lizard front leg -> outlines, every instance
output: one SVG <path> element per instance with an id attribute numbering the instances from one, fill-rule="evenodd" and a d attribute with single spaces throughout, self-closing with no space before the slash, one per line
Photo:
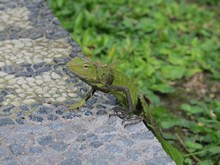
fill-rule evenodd
<path id="1" fill-rule="evenodd" d="M 128 113 L 134 112 L 133 111 L 133 105 L 131 96 L 129 88 L 124 86 L 118 86 L 110 85 L 106 85 L 106 87 L 109 91 L 113 92 L 117 91 L 121 91 L 125 93 L 128 104 Z"/>
<path id="2" fill-rule="evenodd" d="M 79 107 L 83 106 L 84 103 L 95 93 L 96 89 L 92 88 L 89 90 L 89 93 L 88 91 L 84 99 L 81 100 L 81 101 L 71 105 L 70 106 L 68 109 L 72 109 L 81 108 Z"/>

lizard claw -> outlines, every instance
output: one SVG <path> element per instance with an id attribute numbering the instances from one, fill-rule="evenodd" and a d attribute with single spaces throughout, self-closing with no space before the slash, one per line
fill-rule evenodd
<path id="1" fill-rule="evenodd" d="M 139 123 L 145 119 L 141 116 L 134 115 L 130 116 L 130 117 L 123 120 L 122 123 L 124 125 L 124 129 L 125 128 L 130 125 L 134 125 Z"/>
<path id="2" fill-rule="evenodd" d="M 122 119 L 127 118 L 128 114 L 125 109 L 122 109 L 124 108 L 117 106 L 119 107 L 115 107 L 111 109 L 114 111 L 114 114 L 109 114 L 109 117 L 113 116 L 117 116 Z"/>

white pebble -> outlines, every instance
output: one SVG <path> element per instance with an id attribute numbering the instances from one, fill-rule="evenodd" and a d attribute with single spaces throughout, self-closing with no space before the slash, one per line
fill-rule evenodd
<path id="1" fill-rule="evenodd" d="M 11 85 L 16 83 L 16 79 L 12 79 L 8 81 L 9 82 L 7 83 Z"/>
<path id="2" fill-rule="evenodd" d="M 20 54 L 15 55 L 18 57 L 16 58 L 22 58 L 23 56 L 24 55 L 20 53 Z"/>
<path id="3" fill-rule="evenodd" d="M 26 95 L 23 93 L 21 93 L 17 95 L 21 98 L 24 98 Z"/>
<path id="4" fill-rule="evenodd" d="M 51 77 L 54 79 L 60 79 L 61 77 L 59 75 L 54 72 L 52 72 Z"/>
<path id="5" fill-rule="evenodd" d="M 32 43 L 30 42 L 26 42 L 25 45 L 25 46 L 29 47 L 32 46 Z"/>
<path id="6" fill-rule="evenodd" d="M 16 48 L 20 48 L 24 47 L 24 44 L 21 42 L 19 42 L 14 45 Z"/>
<path id="7" fill-rule="evenodd" d="M 61 81 L 57 83 L 61 86 L 65 86 L 67 84 L 65 82 Z"/>
<path id="8" fill-rule="evenodd" d="M 14 78 L 16 76 L 12 75 L 8 75 L 3 78 L 6 80 L 10 80 Z"/>
<path id="9" fill-rule="evenodd" d="M 0 89 L 4 89 L 5 87 L 5 85 L 1 84 L 0 85 Z"/>
<path id="10" fill-rule="evenodd" d="M 33 59 L 34 64 L 35 63 L 40 63 L 44 61 L 41 59 Z"/>
<path id="11" fill-rule="evenodd" d="M 68 96 L 71 97 L 76 97 L 78 96 L 74 93 L 68 93 Z"/>
<path id="12" fill-rule="evenodd" d="M 53 97 L 54 98 L 60 97 L 60 95 L 56 94 L 54 94 Z"/>
<path id="13" fill-rule="evenodd" d="M 4 62 L 0 62 L 0 67 L 2 67 L 6 64 Z"/>
<path id="14" fill-rule="evenodd" d="M 52 97 L 51 96 L 49 93 L 45 93 L 43 96 L 43 97 L 48 98 Z"/>
<path id="15" fill-rule="evenodd" d="M 51 94 L 56 94 L 57 89 L 56 88 L 52 88 L 49 92 Z"/>
<path id="16" fill-rule="evenodd" d="M 19 88 L 15 90 L 17 94 L 18 93 L 19 95 L 19 93 L 23 93 L 24 91 L 21 89 Z"/>
<path id="17" fill-rule="evenodd" d="M 29 78 L 26 78 L 26 81 L 30 82 L 34 82 L 35 80 L 35 79 L 31 77 L 27 77 Z"/>
<path id="18" fill-rule="evenodd" d="M 4 106 L 8 106 L 10 103 L 11 102 L 10 99 L 6 99 L 2 104 Z"/>
<path id="19" fill-rule="evenodd" d="M 55 102 L 55 99 L 51 98 L 46 98 L 45 101 L 47 103 Z"/>
<path id="20" fill-rule="evenodd" d="M 0 78 L 0 83 L 2 83 L 6 81 L 2 78 Z"/>
<path id="21" fill-rule="evenodd" d="M 40 85 L 44 82 L 43 81 L 39 79 L 40 80 L 36 80 L 36 84 L 39 85 Z"/>
<path id="22" fill-rule="evenodd" d="M 7 60 L 5 60 L 6 65 L 11 65 L 12 64 L 11 61 Z"/>
<path id="23" fill-rule="evenodd" d="M 34 89 L 32 88 L 26 88 L 26 91 L 29 93 L 33 93 Z"/>
<path id="24" fill-rule="evenodd" d="M 55 100 L 61 102 L 62 102 L 66 100 L 66 98 L 64 97 L 59 97 Z"/>
<path id="25" fill-rule="evenodd" d="M 14 61 L 18 58 L 16 56 L 12 56 L 11 55 L 10 60 Z"/>
<path id="26" fill-rule="evenodd" d="M 23 84 L 21 85 L 23 89 L 27 89 L 30 88 L 27 84 Z"/>
<path id="27" fill-rule="evenodd" d="M 16 64 L 21 64 L 25 62 L 24 59 L 18 59 L 16 62 Z"/>
<path id="28" fill-rule="evenodd" d="M 21 103 L 15 101 L 10 103 L 10 104 L 14 105 L 15 106 L 19 106 L 20 104 Z"/>
<path id="29" fill-rule="evenodd" d="M 23 84 L 27 83 L 26 82 L 25 80 L 19 79 L 16 83 L 20 85 Z"/>
<path id="30" fill-rule="evenodd" d="M 28 86 L 29 85 L 32 87 L 36 86 L 36 84 L 32 82 L 28 82 Z"/>
<path id="31" fill-rule="evenodd" d="M 49 87 L 47 87 L 47 86 L 42 89 L 46 92 L 48 92 L 50 90 Z"/>
<path id="32" fill-rule="evenodd" d="M 49 63 L 53 62 L 53 59 L 51 58 L 46 58 L 45 57 L 44 62 Z"/>
<path id="33" fill-rule="evenodd" d="M 67 94 L 66 93 L 62 93 L 63 98 L 64 97 L 67 97 Z"/>
<path id="34" fill-rule="evenodd" d="M 43 94 L 45 92 L 40 88 L 38 89 L 37 89 L 34 91 L 38 94 Z"/>
<path id="35" fill-rule="evenodd" d="M 28 104 L 28 105 L 32 104 L 36 102 L 36 100 L 32 99 L 27 99 L 23 101 L 24 104 Z"/>
<path id="36" fill-rule="evenodd" d="M 0 77 L 5 77 L 3 76 L 9 75 L 7 73 L 3 72 L 0 71 Z"/>
<path id="37" fill-rule="evenodd" d="M 35 79 L 38 80 L 42 80 L 42 77 L 40 76 L 36 76 Z"/>
<path id="38" fill-rule="evenodd" d="M 14 95 L 10 94 L 6 96 L 6 98 L 11 99 L 15 99 L 17 97 Z"/>

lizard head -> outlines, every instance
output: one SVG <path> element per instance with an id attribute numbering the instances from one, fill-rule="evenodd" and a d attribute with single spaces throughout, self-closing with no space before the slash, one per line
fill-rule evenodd
<path id="1" fill-rule="evenodd" d="M 76 57 L 67 63 L 67 67 L 71 72 L 84 81 L 91 85 L 93 85 L 97 83 L 106 84 L 111 84 L 113 80 L 113 79 L 110 67 L 108 67 L 108 65 L 97 62 L 94 62 L 88 59 L 84 58 Z"/>
<path id="2" fill-rule="evenodd" d="M 83 79 L 90 80 L 95 79 L 96 77 L 96 68 L 93 62 L 88 59 L 84 58 L 77 57 L 73 59 L 67 63 L 67 68 L 78 77 Z"/>

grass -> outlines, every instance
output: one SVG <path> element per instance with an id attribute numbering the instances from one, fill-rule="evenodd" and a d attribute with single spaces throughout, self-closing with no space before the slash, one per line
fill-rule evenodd
<path id="1" fill-rule="evenodd" d="M 187 1 L 181 0 L 178 2 L 174 0 L 156 0 L 152 1 L 142 0 L 137 1 L 129 0 L 111 0 L 107 1 L 95 0 L 74 1 L 68 0 L 48 0 L 49 4 L 56 15 L 61 21 L 63 25 L 70 33 L 73 38 L 78 42 L 86 56 L 97 59 L 109 64 L 110 63 L 136 81 L 142 90 L 152 101 L 152 113 L 163 131 L 164 137 L 172 143 L 181 151 L 185 154 L 185 164 L 195 164 L 206 165 L 219 164 L 220 156 L 220 90 L 220 45 L 219 2 L 214 0 Z"/>

